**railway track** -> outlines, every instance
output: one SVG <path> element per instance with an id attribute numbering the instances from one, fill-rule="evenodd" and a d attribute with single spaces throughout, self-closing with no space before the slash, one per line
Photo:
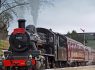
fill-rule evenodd
<path id="1" fill-rule="evenodd" d="M 48 70 L 95 70 L 95 65 L 91 65 L 93 66 L 83 66 L 77 67 L 73 67 L 61 68 L 49 69 L 45 69 Z"/>

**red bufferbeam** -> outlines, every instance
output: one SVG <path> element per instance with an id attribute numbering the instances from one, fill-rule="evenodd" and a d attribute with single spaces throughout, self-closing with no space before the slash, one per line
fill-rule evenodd
<path id="1" fill-rule="evenodd" d="M 26 61 L 27 60 L 3 60 L 3 64 L 5 67 L 10 66 L 27 66 Z"/>
<path id="2" fill-rule="evenodd" d="M 26 60 L 20 59 L 22 60 L 3 60 L 3 66 L 7 67 L 10 66 L 27 66 L 27 60 Z M 36 61 L 33 57 L 31 60 L 32 61 L 30 61 L 32 65 L 36 65 Z"/>

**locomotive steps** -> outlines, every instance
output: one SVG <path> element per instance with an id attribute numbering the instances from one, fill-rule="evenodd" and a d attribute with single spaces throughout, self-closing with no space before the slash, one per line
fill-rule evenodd
<path id="1" fill-rule="evenodd" d="M 85 66 L 75 67 L 71 67 L 63 68 L 51 69 L 45 69 L 48 70 L 95 70 L 95 65 L 91 65 L 93 66 Z"/>

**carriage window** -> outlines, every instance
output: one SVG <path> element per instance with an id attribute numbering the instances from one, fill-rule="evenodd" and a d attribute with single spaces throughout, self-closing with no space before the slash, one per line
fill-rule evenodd
<path id="1" fill-rule="evenodd" d="M 61 37 L 59 37 L 59 46 L 61 47 L 65 47 L 65 39 Z"/>
<path id="2" fill-rule="evenodd" d="M 53 35 L 51 34 L 49 34 L 49 42 L 53 42 Z"/>

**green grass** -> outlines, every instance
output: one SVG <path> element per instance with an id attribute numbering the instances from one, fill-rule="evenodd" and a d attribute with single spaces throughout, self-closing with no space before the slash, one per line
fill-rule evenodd
<path id="1" fill-rule="evenodd" d="M 95 48 L 95 40 L 87 40 L 88 43 L 86 45 L 90 47 Z"/>

